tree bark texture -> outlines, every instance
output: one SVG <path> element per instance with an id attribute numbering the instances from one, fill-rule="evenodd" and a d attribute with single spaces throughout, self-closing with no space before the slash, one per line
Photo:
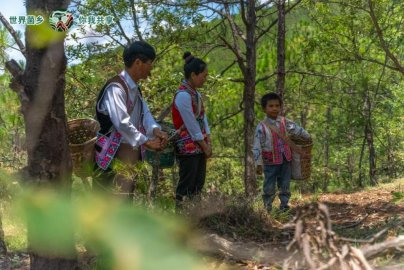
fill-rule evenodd
<path id="1" fill-rule="evenodd" d="M 372 112 L 373 108 L 370 95 L 369 92 L 368 85 L 366 85 L 365 102 L 365 109 L 366 107 L 365 114 L 366 119 L 365 130 L 365 136 L 368 148 L 369 156 L 369 172 L 370 184 L 373 185 L 377 185 L 378 183 L 376 176 L 376 157 L 374 143 L 374 131 L 372 125 Z"/>
<path id="2" fill-rule="evenodd" d="M 0 254 L 5 254 L 7 253 L 7 249 L 4 239 L 4 233 L 2 225 L 2 218 L 0 214 Z"/>
<path id="3" fill-rule="evenodd" d="M 364 153 L 366 141 L 366 139 L 365 137 L 362 143 L 360 155 L 359 162 L 359 171 L 358 182 L 358 186 L 362 188 L 364 186 L 363 181 L 363 172 L 362 165 Z"/>
<path id="4" fill-rule="evenodd" d="M 368 147 L 369 155 L 369 170 L 370 184 L 373 185 L 377 185 L 378 183 L 376 176 L 376 163 L 375 152 L 374 143 L 373 132 L 372 128 L 369 122 L 366 126 L 365 131 L 365 135 Z"/>
<path id="5" fill-rule="evenodd" d="M 278 93 L 282 100 L 284 99 L 285 91 L 285 57 L 286 53 L 285 48 L 285 34 L 286 30 L 285 21 L 285 0 L 276 0 L 276 4 L 278 11 L 278 23 L 277 46 L 277 74 L 276 89 Z"/>
<path id="6" fill-rule="evenodd" d="M 62 194 L 70 195 L 72 166 L 68 143 L 64 95 L 66 66 L 67 62 L 64 50 L 64 40 L 55 41 L 40 48 L 33 45 L 30 38 L 34 38 L 31 28 L 27 27 L 25 35 L 26 39 L 26 68 L 21 79 L 24 88 L 23 90 L 28 100 L 23 111 L 25 126 L 28 163 L 24 170 L 25 178 L 29 184 L 37 188 L 50 187 L 57 190 Z M 70 252 L 66 253 L 66 246 L 63 251 L 53 250 L 38 252 L 35 246 L 30 245 L 35 233 L 32 229 L 32 221 L 28 221 L 28 239 L 32 270 L 61 269 L 78 269 L 77 264 L 73 231 L 67 231 L 66 234 L 71 234 Z M 33 10 L 39 10 L 48 15 L 55 10 L 66 9 L 70 1 L 42 0 L 28 0 L 26 3 L 27 15 Z M 52 224 L 44 224 L 51 229 Z M 53 240 L 57 242 L 58 238 Z"/>
<path id="7" fill-rule="evenodd" d="M 244 176 L 245 186 L 245 191 L 247 196 L 255 195 L 257 192 L 257 186 L 253 153 L 252 153 L 254 133 L 255 129 L 254 124 L 255 117 L 254 106 L 256 82 L 255 84 L 256 76 L 256 43 L 255 36 L 256 20 L 255 1 L 249 0 L 247 6 L 246 23 L 246 55 L 247 67 L 244 74 L 244 81 L 245 81 L 243 98 L 244 102 L 244 131 L 245 153 L 245 172 Z"/>
<path id="8" fill-rule="evenodd" d="M 326 114 L 326 124 L 325 133 L 324 152 L 324 172 L 323 187 L 323 191 L 326 192 L 328 191 L 328 186 L 330 178 L 329 171 L 330 148 L 330 144 L 329 140 L 330 136 L 330 124 L 332 119 L 331 118 L 332 114 L 331 113 L 331 107 L 327 107 Z"/>

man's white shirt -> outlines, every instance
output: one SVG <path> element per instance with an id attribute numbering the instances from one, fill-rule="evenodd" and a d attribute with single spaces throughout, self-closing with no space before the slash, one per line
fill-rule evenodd
<path id="1" fill-rule="evenodd" d="M 129 98 L 130 104 L 133 104 L 133 109 L 129 116 L 127 109 L 127 100 L 126 93 L 117 83 L 112 83 L 107 86 L 102 97 L 97 105 L 97 109 L 101 113 L 109 116 L 116 130 L 122 134 L 122 143 L 127 143 L 136 148 L 145 143 L 149 138 L 154 139 L 153 129 L 157 127 L 157 128 L 161 129 L 160 125 L 157 124 L 152 115 L 146 103 L 141 96 L 138 86 L 125 70 L 120 73 L 120 75 L 126 83 L 129 89 Z M 143 113 L 143 126 L 146 132 L 146 136 L 140 132 L 142 115 Z"/>

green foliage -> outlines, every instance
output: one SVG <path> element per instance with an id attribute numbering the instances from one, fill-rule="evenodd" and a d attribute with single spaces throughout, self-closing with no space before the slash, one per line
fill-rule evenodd
<path id="1" fill-rule="evenodd" d="M 138 208 L 133 208 L 118 202 L 111 198 L 101 197 L 83 197 L 72 204 L 67 198 L 61 197 L 50 191 L 38 190 L 26 194 L 21 202 L 21 208 L 28 221 L 30 245 L 32 249 L 41 254 L 50 254 L 68 257 L 73 256 L 74 251 L 70 250 L 71 242 L 75 240 L 73 236 L 73 230 L 77 230 L 85 242 L 87 248 L 99 255 L 97 260 L 104 268 L 107 263 L 114 269 L 160 269 L 164 268 L 175 269 L 193 269 L 201 265 L 197 257 L 183 247 L 181 241 L 188 237 L 185 225 L 172 217 L 154 214 Z M 155 255 L 158 254 L 159 259 L 157 261 Z"/>
<path id="2" fill-rule="evenodd" d="M 67 115 L 69 119 L 82 118 L 92 118 L 95 114 L 95 103 L 99 92 L 102 88 L 107 80 L 118 73 L 122 67 L 119 63 L 122 63 L 122 50 L 113 48 L 110 51 L 102 55 L 96 55 L 87 60 L 83 61 L 80 65 L 76 65 L 69 68 L 66 74 L 66 105 Z M 79 46 L 78 48 L 70 49 L 70 54 L 79 53 L 83 50 L 85 50 L 84 47 Z"/>
<path id="3" fill-rule="evenodd" d="M 397 101 L 402 100 L 402 81 L 397 72 L 376 63 L 365 60 L 356 60 L 359 56 L 384 62 L 385 56 L 379 44 L 368 14 L 363 11 L 362 1 L 355 1 L 352 5 L 332 4 L 315 1 L 308 1 L 296 7 L 287 18 L 287 67 L 285 103 L 288 117 L 306 128 L 314 138 L 312 179 L 306 187 L 313 191 L 342 188 L 349 189 L 369 184 L 369 153 L 367 143 L 363 146 L 365 126 L 371 125 L 375 136 L 374 145 L 376 152 L 377 176 L 397 177 L 403 171 L 399 169 L 404 164 L 402 120 L 403 106 Z M 217 156 L 232 156 L 232 158 L 215 158 L 209 165 L 206 184 L 228 194 L 242 191 L 243 161 L 242 133 L 244 126 L 241 108 L 243 85 L 229 80 L 242 77 L 236 64 L 223 74 L 219 75 L 234 59 L 232 53 L 222 47 L 209 52 L 205 58 L 209 66 L 209 80 L 202 92 L 212 132 L 213 150 Z M 143 92 L 152 112 L 156 116 L 169 105 L 182 78 L 182 54 L 184 50 L 190 50 L 200 57 L 210 49 L 203 44 L 216 43 L 209 36 L 200 34 L 219 22 L 214 18 L 204 22 L 199 13 L 191 13 L 198 7 L 187 0 L 187 7 L 151 7 L 146 4 L 135 4 L 144 19 L 149 14 L 150 30 L 159 34 L 148 36 L 148 41 L 155 46 L 159 54 L 150 78 L 142 83 Z M 122 69 L 121 49 L 107 44 L 102 47 L 94 47 L 100 54 L 92 53 L 90 58 L 86 52 L 91 49 L 79 44 L 74 50 L 74 54 L 86 59 L 82 64 L 71 67 L 68 72 L 67 109 L 70 118 L 94 115 L 94 100 L 106 79 Z M 388 5 L 382 1 L 376 1 L 375 9 L 380 22 L 384 26 L 390 44 L 396 55 L 401 55 L 397 42 L 403 38 L 399 35 L 392 36 L 402 16 L 400 5 L 394 4 Z M 276 33 L 274 28 L 260 41 L 257 52 L 257 78 L 271 74 L 276 66 L 276 44 L 272 38 Z M 274 90 L 276 76 L 256 84 L 256 108 L 257 122 L 264 117 L 258 102 L 263 94 Z M 124 13 L 131 17 L 127 4 L 119 0 L 115 8 L 119 19 Z M 107 12 L 110 6 L 101 6 L 95 1 L 88 1 L 89 7 Z M 268 23 L 277 17 L 273 14 L 264 19 Z M 241 18 L 235 13 L 235 21 L 241 24 Z M 122 37 L 118 30 L 114 34 Z M 181 11 L 182 16 L 176 16 Z M 218 26 L 218 31 L 224 30 Z"/>
<path id="4" fill-rule="evenodd" d="M 21 196 L 22 192 L 21 188 L 20 183 L 17 179 L 17 177 L 2 169 L 0 169 L 0 215 L 2 223 L 2 228 L 5 233 L 4 239 L 6 244 L 9 251 L 21 251 L 26 250 L 27 241 L 26 230 L 22 218 L 15 213 L 12 208 L 13 203 Z"/>
<path id="5" fill-rule="evenodd" d="M 392 192 L 393 200 L 394 203 L 399 203 L 404 201 L 404 191 L 399 190 L 401 191 L 396 191 Z"/>
<path id="6" fill-rule="evenodd" d="M 270 241 L 277 237 L 278 237 L 277 232 L 273 225 L 273 221 L 262 206 L 258 207 L 254 201 L 250 201 L 241 196 L 233 196 L 227 197 L 225 195 L 220 203 L 216 203 L 215 208 L 216 211 L 212 211 L 212 207 L 210 208 L 213 213 L 207 215 L 202 217 L 199 222 L 202 227 L 216 232 L 220 235 L 224 235 L 234 239 L 247 239 L 262 242 Z M 216 200 L 208 196 L 202 204 L 198 208 L 202 209 L 209 208 L 209 202 L 212 201 L 216 202 Z M 203 207 L 204 203 L 208 205 L 207 207 Z"/>
<path id="7" fill-rule="evenodd" d="M 315 1 L 304 1 L 287 14 L 286 66 L 287 70 L 285 103 L 288 117 L 305 127 L 314 139 L 312 177 L 302 191 L 352 189 L 369 184 L 369 149 L 364 134 L 366 126 L 372 126 L 376 161 L 376 176 L 380 179 L 402 176 L 404 166 L 403 99 L 403 80 L 383 51 L 367 10 L 367 2 L 353 1 L 348 5 Z M 242 135 L 244 127 L 242 111 L 243 85 L 229 80 L 243 77 L 236 64 L 221 74 L 235 59 L 231 51 L 219 46 L 210 50 L 218 41 L 214 39 L 214 32 L 204 33 L 216 25 L 215 30 L 227 36 L 231 36 L 228 26 L 220 24 L 218 18 L 197 12 L 197 1 L 181 1 L 187 5 L 181 8 L 155 5 L 134 1 L 139 21 L 147 20 L 147 26 L 141 25 L 144 38 L 156 47 L 158 55 L 150 79 L 141 82 L 144 96 L 154 116 L 158 116 L 170 104 L 178 86 L 182 80 L 183 52 L 189 50 L 208 61 L 209 79 L 205 87 L 201 89 L 212 132 L 213 150 L 216 156 L 208 165 L 206 186 L 227 194 L 242 193 L 242 185 L 244 148 Z M 80 60 L 79 64 L 69 66 L 66 75 L 66 110 L 69 119 L 85 117 L 93 117 L 96 97 L 106 80 L 122 70 L 122 48 L 127 41 L 118 23 L 109 26 L 97 26 L 96 31 L 116 39 L 99 45 L 85 44 L 77 36 L 72 38 L 77 41 L 76 46 L 68 46 L 66 51 L 69 61 Z M 24 164 L 24 135 L 22 118 L 18 111 L 19 102 L 16 94 L 8 89 L 9 76 L 3 73 L 0 77 L 0 164 L 17 168 Z M 403 17 L 402 6 L 397 1 L 373 0 L 377 18 L 389 47 L 402 64 L 403 46 L 403 33 L 399 31 Z M 124 25 L 134 22 L 129 1 L 112 1 L 102 2 L 89 0 L 77 10 L 82 14 L 116 15 L 114 19 Z M 257 50 L 257 79 L 273 73 L 276 68 L 276 26 L 260 40 Z M 274 91 L 276 75 L 256 84 L 256 122 L 265 116 L 258 103 L 263 94 Z M 277 18 L 272 7 L 268 7 L 260 28 Z M 0 44 L 10 43 L 7 36 L 2 35 Z M 137 33 L 125 34 L 129 39 L 138 38 Z M 234 13 L 235 23 L 241 23 L 240 15 Z M 147 188 L 147 175 L 143 181 L 142 190 Z M 168 185 L 161 190 L 173 192 Z M 167 178 L 174 178 L 169 170 Z M 172 195 L 162 194 L 165 199 Z"/>
<path id="8" fill-rule="evenodd" d="M 0 27 L 0 65 L 3 66 L 8 59 L 8 56 L 6 52 L 5 53 L 8 43 L 9 45 L 10 41 L 9 35 L 6 29 L 1 24 Z"/>
<path id="9" fill-rule="evenodd" d="M 59 32 L 52 29 L 47 20 L 46 22 L 38 25 L 31 25 L 27 26 L 26 35 L 27 39 L 33 48 L 41 49 L 51 45 L 52 44 L 63 41 L 66 35 L 66 32 Z M 36 12 L 30 12 L 27 14 L 33 14 L 36 16 L 40 15 L 47 19 L 48 16 L 44 14 L 40 14 Z"/>
<path id="10" fill-rule="evenodd" d="M 10 201 L 16 197 L 21 191 L 21 189 L 19 183 L 15 178 L 5 171 L 0 169 L 0 201 L 4 202 L 9 201 Z"/>
<path id="11" fill-rule="evenodd" d="M 369 150 L 364 134 L 367 127 L 372 127 L 376 160 L 376 174 L 378 178 L 396 178 L 404 173 L 403 79 L 383 50 L 369 16 L 366 1 L 355 0 L 348 3 L 329 3 L 325 1 L 303 1 L 287 16 L 286 87 L 285 103 L 288 117 L 306 128 L 314 140 L 312 176 L 308 182 L 292 184 L 292 203 L 301 201 L 303 191 L 315 192 L 309 200 L 317 201 L 321 191 L 352 190 L 369 184 Z M 211 47 L 219 44 L 212 33 L 206 31 L 219 23 L 217 18 L 196 12 L 198 1 L 181 1 L 188 4 L 185 9 L 173 7 L 153 6 L 135 0 L 137 15 L 148 24 L 142 32 L 144 38 L 156 47 L 158 54 L 151 77 L 141 83 L 144 96 L 155 117 L 169 105 L 182 79 L 183 53 L 187 49 L 208 62 L 209 79 L 205 87 L 201 89 L 212 132 L 214 158 L 209 160 L 205 187 L 209 194 L 224 194 L 236 199 L 224 202 L 223 210 L 205 217 L 201 222 L 204 227 L 235 238 L 242 236 L 264 241 L 278 236 L 275 231 L 267 231 L 273 218 L 285 222 L 289 217 L 287 213 L 265 213 L 257 198 L 252 203 L 238 198 L 243 192 L 244 151 L 242 142 L 244 125 L 242 116 L 243 84 L 231 81 L 243 77 L 236 64 L 222 74 L 225 69 L 235 60 L 233 54 L 221 46 L 210 52 Z M 74 240 L 67 233 L 77 229 L 84 242 L 102 255 L 107 251 L 110 256 L 101 257 L 99 264 L 111 264 L 117 269 L 190 269 L 200 265 L 193 255 L 181 247 L 180 242 L 186 238 L 187 233 L 182 222 L 137 208 L 129 209 L 109 199 L 74 197 L 73 204 L 50 193 L 39 193 L 34 196 L 28 194 L 22 204 L 28 219 L 33 247 L 41 252 L 69 256 L 74 252 L 66 248 Z M 116 22 L 111 26 L 97 26 L 95 30 L 114 39 L 102 45 L 84 44 L 77 36 L 72 37 L 78 44 L 66 49 L 69 61 L 79 60 L 79 64 L 69 66 L 66 75 L 66 110 L 69 119 L 94 116 L 95 101 L 99 91 L 107 80 L 122 70 L 122 50 L 127 41 L 140 38 L 137 33 L 125 34 Z M 16 169 L 26 163 L 24 155 L 24 128 L 17 95 L 8 88 L 10 78 L 8 74 L 0 74 L 0 166 Z M 403 65 L 404 55 L 402 23 L 404 7 L 400 1 L 376 0 L 375 12 L 389 48 Z M 133 15 L 128 1 L 99 1 L 89 0 L 78 10 L 82 14 L 115 15 L 115 20 L 132 27 Z M 276 71 L 276 26 L 259 42 L 257 50 L 257 80 Z M 178 169 L 165 170 L 158 186 L 158 195 L 154 204 L 159 209 L 170 213 L 174 208 L 173 192 L 178 175 Z M 138 173 L 137 205 L 144 205 L 152 169 L 146 164 L 138 168 L 120 168 L 128 173 Z M 19 194 L 19 185 L 6 174 L 0 171 L 0 197 L 2 204 Z M 259 105 L 259 98 L 265 93 L 275 91 L 276 75 L 258 83 L 256 87 L 256 122 L 265 116 Z M 55 39 L 48 31 L 39 29 L 30 37 L 39 48 Z M 6 235 L 7 244 L 14 250 L 25 248 L 25 233 L 20 233 L 12 238 Z M 369 230 L 344 230 L 346 236 L 359 238 L 369 235 Z M 264 27 L 277 17 L 272 6 L 265 11 L 267 17 L 259 27 Z M 0 28 L 0 47 L 4 48 L 11 42 Z M 227 37 L 231 36 L 228 26 L 223 24 L 214 29 Z M 76 193 L 87 194 L 76 177 L 73 188 Z M 6 214 L 2 220 L 7 231 L 15 218 Z M 399 190 L 392 193 L 394 202 L 403 202 L 403 192 Z M 7 56 L 2 52 L 0 62 L 2 66 Z M 235 22 L 240 23 L 241 17 L 235 13 Z M 218 206 L 211 204 L 210 209 Z"/>
<path id="12" fill-rule="evenodd" d="M 240 163 L 241 156 L 237 157 L 240 154 L 235 149 L 227 148 L 222 151 L 214 150 L 219 157 L 214 158 L 208 161 L 207 172 L 206 186 L 207 190 L 212 190 L 220 193 L 221 194 L 231 195 L 235 195 L 243 190 L 243 175 L 244 171 Z"/>
<path id="13" fill-rule="evenodd" d="M 2 74 L 0 77 L 0 167 L 10 167 L 15 169 L 20 167 L 25 161 L 24 144 L 25 136 L 23 120 L 22 116 L 19 111 L 19 101 L 16 93 L 10 90 L 8 86 L 10 80 L 8 74 Z"/>

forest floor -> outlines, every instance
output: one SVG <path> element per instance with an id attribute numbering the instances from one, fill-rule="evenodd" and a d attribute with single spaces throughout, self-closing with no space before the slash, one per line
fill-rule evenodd
<path id="1" fill-rule="evenodd" d="M 354 239 L 368 239 L 384 228 L 404 218 L 404 177 L 390 183 L 352 193 L 334 193 L 311 195 L 302 195 L 298 198 L 291 201 L 293 209 L 287 214 L 274 212 L 269 215 L 262 210 L 250 209 L 233 203 L 229 205 L 223 202 L 216 205 L 215 210 L 204 214 L 203 207 L 198 208 L 197 215 L 190 213 L 190 217 L 202 235 L 216 235 L 233 243 L 240 243 L 247 248 L 250 245 L 258 245 L 263 249 L 270 250 L 270 257 L 257 260 L 210 254 L 206 255 L 209 251 L 202 256 L 209 269 L 280 269 L 282 261 L 288 257 L 286 247 L 293 237 L 293 231 L 284 229 L 283 225 L 290 221 L 295 213 L 309 203 L 322 202 L 328 207 L 334 230 L 338 236 Z M 10 251 L 7 255 L 0 255 L 0 270 L 24 270 L 29 269 L 29 255 L 24 251 L 13 250 L 11 241 L 18 238 L 18 234 L 25 233 L 8 224 L 3 224 L 6 241 Z M 377 269 L 383 269 L 387 265 L 392 269 L 404 269 L 404 259 L 391 254 L 371 261 L 372 265 Z M 389 230 L 380 241 L 384 240 L 390 237 L 404 234 L 401 228 Z M 82 268 L 91 270 L 88 259 L 83 259 Z M 80 253 L 80 258 L 86 258 Z"/>
<path id="2" fill-rule="evenodd" d="M 291 255 L 286 251 L 286 247 L 293 237 L 294 231 L 284 229 L 285 224 L 293 219 L 293 215 L 310 203 L 320 202 L 326 205 L 329 211 L 333 230 L 338 236 L 343 238 L 365 240 L 369 239 L 384 228 L 391 227 L 378 242 L 400 235 L 404 235 L 403 226 L 393 226 L 404 219 L 404 177 L 387 184 L 382 184 L 376 187 L 368 188 L 364 190 L 350 193 L 330 193 L 315 195 L 303 195 L 298 199 L 292 200 L 292 209 L 289 215 L 278 214 L 272 212 L 264 230 L 255 233 L 251 232 L 258 229 L 250 224 L 244 224 L 244 229 L 248 232 L 237 234 L 234 227 L 243 227 L 241 219 L 242 214 L 237 217 L 231 217 L 232 214 L 219 214 L 217 220 L 226 220 L 227 226 L 220 224 L 215 224 L 211 221 L 211 217 L 202 221 L 202 227 L 208 228 L 208 232 L 219 234 L 225 239 L 231 241 L 225 244 L 234 243 L 236 247 L 238 243 L 243 243 L 244 248 L 252 247 L 252 243 L 258 244 L 260 250 L 266 250 L 265 254 L 270 257 L 250 260 L 242 259 L 230 255 L 220 256 L 212 263 L 216 269 L 221 269 L 220 266 L 227 267 L 231 266 L 231 269 L 281 269 L 283 261 Z M 388 254 L 370 261 L 374 269 L 404 269 L 404 257 L 401 250 L 401 254 Z M 361 247 L 365 244 L 355 243 L 356 247 Z M 243 257 L 242 253 L 237 255 Z M 261 219 L 256 217 L 258 222 Z M 234 222 L 240 224 L 230 224 Z"/>

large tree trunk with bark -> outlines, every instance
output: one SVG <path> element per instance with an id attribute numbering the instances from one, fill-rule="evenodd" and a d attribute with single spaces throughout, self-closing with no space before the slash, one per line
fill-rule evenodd
<path id="1" fill-rule="evenodd" d="M 70 192 L 72 167 L 68 144 L 64 97 L 66 58 L 64 52 L 63 40 L 46 48 L 38 49 L 30 46 L 29 42 L 27 42 L 27 62 L 25 71 L 23 77 L 24 90 L 29 100 L 24 112 L 27 151 L 28 155 L 28 165 L 26 168 L 29 178 L 35 184 L 49 184 L 58 189 L 65 191 Z"/>
<path id="2" fill-rule="evenodd" d="M 244 93 L 243 97 L 244 103 L 244 126 L 245 160 L 245 172 L 244 176 L 245 186 L 245 191 L 248 196 L 256 195 L 257 191 L 257 186 L 254 161 L 252 149 L 253 147 L 254 131 L 255 129 L 254 124 L 255 114 L 254 110 L 256 70 L 256 51 L 255 30 L 256 24 L 255 1 L 249 1 L 247 9 L 246 40 L 246 55 L 247 67 L 244 73 Z"/>
<path id="3" fill-rule="evenodd" d="M 72 166 L 68 144 L 64 98 L 64 76 L 66 64 L 66 59 L 64 53 L 63 43 L 59 42 L 44 49 L 34 49 L 27 44 L 27 67 L 24 74 L 24 89 L 30 100 L 24 114 L 26 129 L 28 161 L 28 165 L 25 169 L 25 178 L 31 186 L 38 188 L 49 187 L 57 190 L 62 194 L 70 195 Z M 56 250 L 49 251 L 53 254 L 41 254 L 37 252 L 35 247 L 30 246 L 33 232 L 30 221 L 28 224 L 28 241 L 31 254 L 31 269 L 76 269 L 74 238 L 73 232 L 64 232 L 71 235 L 71 254 L 66 259 L 66 254 L 61 254 Z M 58 238 L 53 240 L 57 242 Z"/>
<path id="4" fill-rule="evenodd" d="M 254 99 L 250 97 L 255 95 L 255 85 L 247 85 L 246 83 L 244 94 L 244 130 L 245 155 L 244 159 L 245 165 L 245 172 L 244 176 L 245 186 L 245 191 L 247 196 L 252 196 L 256 194 L 257 190 L 257 186 L 255 170 L 255 166 L 252 148 L 253 148 L 254 130 L 254 120 L 255 116 L 254 109 Z"/>
<path id="5" fill-rule="evenodd" d="M 68 144 L 64 97 L 66 61 L 64 50 L 64 40 L 55 41 L 40 48 L 33 46 L 30 38 L 33 34 L 32 29 L 26 28 L 26 68 L 22 76 L 21 81 L 26 99 L 23 103 L 22 111 L 24 115 L 28 160 L 28 164 L 24 171 L 25 178 L 30 186 L 37 188 L 49 187 L 56 190 L 61 194 L 70 196 L 72 166 Z M 37 232 L 32 229 L 38 226 L 33 220 L 28 220 L 28 242 L 30 253 L 32 270 L 61 269 L 78 269 L 74 241 L 73 231 L 63 232 L 72 236 L 68 247 L 61 247 L 61 250 L 48 250 L 39 252 L 37 246 L 32 244 L 32 240 L 38 237 Z M 27 14 L 34 10 L 40 10 L 45 14 L 49 14 L 55 10 L 67 8 L 69 1 L 43 0 L 29 0 L 26 2 Z M 50 230 L 52 225 L 46 224 Z M 55 243 L 60 240 L 54 239 Z M 60 218 L 55 215 L 55 219 Z"/>

